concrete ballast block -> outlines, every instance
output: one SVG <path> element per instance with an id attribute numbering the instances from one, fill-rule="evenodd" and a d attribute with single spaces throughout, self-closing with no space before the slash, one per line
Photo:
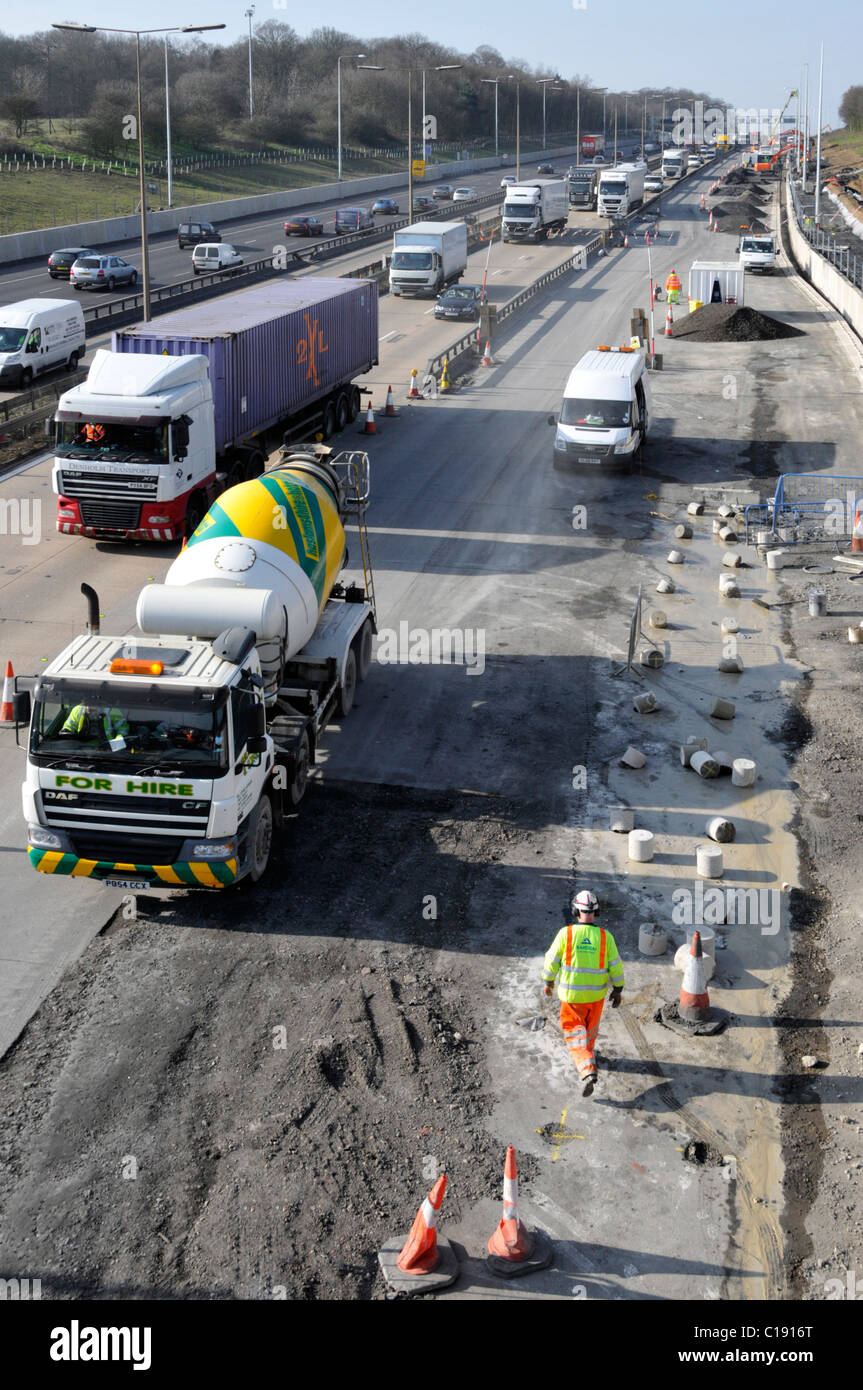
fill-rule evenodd
<path id="1" fill-rule="evenodd" d="M 685 562 L 685 553 L 677 549 L 672 549 L 667 558 L 667 562 L 671 564 L 680 565 Z"/>
<path id="2" fill-rule="evenodd" d="M 734 840 L 737 831 L 734 823 L 722 817 L 715 817 L 707 821 L 706 832 L 710 839 L 718 843 L 728 843 Z"/>
<path id="3" fill-rule="evenodd" d="M 665 628 L 667 625 L 667 616 L 663 610 L 652 610 L 650 617 L 650 625 L 657 628 Z"/>
<path id="4" fill-rule="evenodd" d="M 634 810 L 627 807 L 615 807 L 609 811 L 609 829 L 616 833 L 628 833 L 634 829 Z"/>
<path id="5" fill-rule="evenodd" d="M 710 711 L 710 717 L 726 720 L 735 718 L 736 707 L 734 702 L 718 697 L 714 701 Z"/>
<path id="6" fill-rule="evenodd" d="M 732 771 L 732 785 L 739 787 L 748 787 L 754 785 L 756 774 L 756 765 L 753 760 L 741 757 L 734 759 Z"/>
<path id="7" fill-rule="evenodd" d="M 737 568 L 741 566 L 742 562 L 742 556 L 739 552 L 729 551 L 724 554 L 722 558 L 722 563 L 725 568 Z"/>
<path id="8" fill-rule="evenodd" d="M 724 657 L 719 659 L 718 666 L 718 670 L 727 673 L 740 673 L 744 670 L 742 659 L 739 655 L 734 657 Z"/>
<path id="9" fill-rule="evenodd" d="M 696 864 L 697 872 L 700 877 L 714 879 L 723 877 L 723 857 L 721 848 L 713 844 L 696 846 Z"/>
<path id="10" fill-rule="evenodd" d="M 718 776 L 720 771 L 720 765 L 708 751 L 698 751 L 693 753 L 689 764 L 690 768 L 703 778 L 714 778 Z"/>
<path id="11" fill-rule="evenodd" d="M 631 746 L 626 749 L 620 760 L 620 764 L 627 767 L 635 769 L 639 769 L 644 767 L 647 760 L 646 756 L 640 751 Z"/>
<path id="12" fill-rule="evenodd" d="M 687 514 L 694 516 L 701 516 L 704 512 L 704 503 L 700 501 L 691 501 L 687 507 Z"/>
<path id="13" fill-rule="evenodd" d="M 686 523 L 680 523 L 675 528 L 674 534 L 677 539 L 691 539 L 693 534 L 692 526 Z"/>
<path id="14" fill-rule="evenodd" d="M 667 931 L 655 924 L 641 924 L 639 931 L 639 949 L 642 954 L 649 956 L 659 956 L 665 954 L 667 947 Z"/>
<path id="15" fill-rule="evenodd" d="M 675 586 L 672 580 L 665 578 L 661 578 L 656 587 L 656 591 L 663 594 L 673 594 L 675 591 Z"/>
<path id="16" fill-rule="evenodd" d="M 645 863 L 652 861 L 654 853 L 654 834 L 646 829 L 633 829 L 628 835 L 628 858 L 634 862 Z"/>
<path id="17" fill-rule="evenodd" d="M 648 693 L 636 696 L 633 701 L 633 707 L 634 711 L 642 714 L 659 711 L 660 705 L 652 691 Z"/>

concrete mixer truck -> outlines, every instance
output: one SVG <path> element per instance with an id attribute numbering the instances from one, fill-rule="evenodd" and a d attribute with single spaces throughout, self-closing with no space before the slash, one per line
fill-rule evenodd
<path id="1" fill-rule="evenodd" d="M 361 394 L 353 379 L 378 362 L 378 291 L 368 280 L 315 278 L 281 279 L 166 314 L 150 322 L 114 332 L 111 351 L 97 350 L 86 381 L 66 392 L 58 402 L 52 483 L 58 497 L 57 530 L 109 541 L 171 541 L 190 535 L 220 491 L 263 473 L 271 439 L 278 448 L 288 430 L 329 438 L 357 417 Z"/>
<path id="2" fill-rule="evenodd" d="M 22 788 L 30 862 L 38 872 L 96 879 L 126 891 L 197 887 L 218 888 L 264 876 L 274 837 L 302 797 L 322 734 L 331 716 L 346 717 L 371 663 L 375 616 L 373 582 L 364 518 L 369 492 L 368 457 L 360 452 L 338 455 L 322 446 L 284 455 L 278 467 L 222 493 L 160 583 L 148 584 L 137 598 L 137 634 L 109 636 L 100 632 L 98 598 L 89 585 L 81 585 L 90 605 L 87 632 L 77 636 L 17 698 L 16 717 L 30 722 L 26 780 Z M 358 526 L 362 584 L 339 578 L 347 558 L 344 523 L 352 513 Z"/>

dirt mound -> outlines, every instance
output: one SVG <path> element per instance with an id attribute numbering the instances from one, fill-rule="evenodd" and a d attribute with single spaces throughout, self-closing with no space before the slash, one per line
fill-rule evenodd
<path id="1" fill-rule="evenodd" d="M 705 305 L 674 325 L 673 337 L 706 342 L 740 342 L 769 340 L 802 336 L 802 331 L 748 307 L 720 303 Z"/>
<path id="2" fill-rule="evenodd" d="M 717 219 L 728 219 L 727 224 L 722 226 L 720 230 L 735 232 L 741 227 L 746 226 L 751 232 L 760 233 L 766 232 L 770 229 L 759 215 L 761 210 L 755 207 L 740 203 L 731 202 L 716 205 L 711 209 Z"/>

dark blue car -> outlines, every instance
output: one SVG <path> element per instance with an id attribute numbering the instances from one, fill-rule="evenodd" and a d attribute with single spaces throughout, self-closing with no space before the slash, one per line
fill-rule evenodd
<path id="1" fill-rule="evenodd" d="M 398 215 L 400 210 L 397 202 L 391 198 L 382 197 L 377 199 L 371 206 L 371 214 Z"/>

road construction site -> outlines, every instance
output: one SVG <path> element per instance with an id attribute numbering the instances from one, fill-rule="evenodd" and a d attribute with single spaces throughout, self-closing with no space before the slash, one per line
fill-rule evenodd
<path id="1" fill-rule="evenodd" d="M 407 1229 L 438 1176 L 449 1180 L 437 1225 L 459 1261 L 459 1279 L 436 1299 L 816 1299 L 852 1265 L 863 1235 L 860 1022 L 863 976 L 854 944 L 855 747 L 856 652 L 844 632 L 863 600 L 844 573 L 827 574 L 828 614 L 807 618 L 805 552 L 774 572 L 735 521 L 788 471 L 854 476 L 863 356 L 840 319 L 781 262 L 777 275 L 747 283 L 747 304 L 804 331 L 796 338 L 741 344 L 656 337 L 663 369 L 651 373 L 653 424 L 640 472 L 592 478 L 554 470 L 550 427 L 571 364 L 591 346 L 629 342 L 632 310 L 648 306 L 647 247 L 637 239 L 552 283 L 494 344 L 494 365 L 467 372 L 449 395 L 408 402 L 410 372 L 439 350 L 444 332 L 420 301 L 382 299 L 380 365 L 365 383 L 379 405 L 392 382 L 400 414 L 344 442 L 372 459 L 371 537 L 380 630 L 407 636 L 442 628 L 483 636 L 481 664 L 376 661 L 347 720 L 327 731 L 321 765 L 260 886 L 231 893 L 118 896 L 92 882 L 37 877 L 27 866 L 18 792 L 24 758 L 8 728 L 0 736 L 6 1035 L 0 1090 L 7 1121 L 0 1141 L 0 1265 L 6 1277 L 41 1278 L 44 1298 L 384 1299 L 377 1251 Z M 34 673 L 84 624 L 82 579 L 99 591 L 104 631 L 132 631 L 136 593 L 171 559 L 160 546 L 121 547 L 54 534 L 49 463 L 42 461 L 0 484 L 0 496 L 42 503 L 39 544 L 0 535 L 1 652 Z M 583 1099 L 550 1001 L 540 991 L 542 959 L 580 888 L 592 888 L 622 954 L 627 982 L 620 1010 L 605 1009 L 599 1034 L 600 1084 Z M 651 248 L 655 280 L 704 256 L 732 255 L 729 235 L 705 230 L 706 172 L 663 197 L 665 237 Z M 506 1146 L 518 1153 L 520 1219 L 552 1240 L 552 1263 L 520 1280 L 495 1277 L 484 1258 L 498 1220 Z M 720 1034 L 686 1037 L 657 1019 L 681 991 L 673 956 L 694 924 L 716 966 L 707 986 Z M 542 247 L 493 246 L 488 279 L 504 299 L 573 252 L 554 241 Z M 721 761 L 754 763 L 750 786 L 684 766 L 679 749 L 693 736 Z M 705 890 L 749 892 L 746 918 L 702 913 Z M 621 807 L 653 838 L 644 863 L 630 858 L 629 836 L 609 828 Z M 722 879 L 699 879 L 695 855 L 704 844 L 722 850 Z M 735 825 L 734 840 L 714 847 L 705 826 L 720 816 Z M 717 698 L 734 705 L 733 719 L 710 718 Z M 645 597 L 626 669 L 639 585 Z M 720 573 L 735 577 L 739 595 L 720 593 Z M 738 539 L 718 536 L 722 506 Z M 658 708 L 642 713 L 634 703 L 651 692 Z"/>

